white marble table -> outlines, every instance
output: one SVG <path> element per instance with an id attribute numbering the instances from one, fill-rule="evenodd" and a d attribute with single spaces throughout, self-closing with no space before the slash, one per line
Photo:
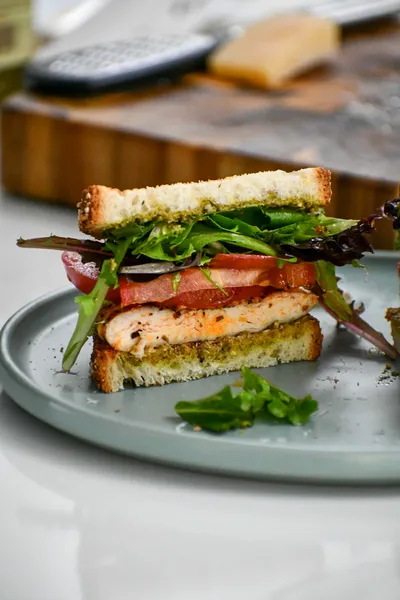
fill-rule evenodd
<path id="1" fill-rule="evenodd" d="M 397 600 L 400 596 L 400 489 L 344 489 L 273 485 L 201 475 L 159 467 L 116 456 L 81 443 L 46 426 L 22 411 L 7 396 L 0 394 L 0 600 L 338 600 Z M 18 236 L 30 237 L 51 234 L 76 234 L 75 211 L 2 196 L 0 203 L 0 324 L 19 307 L 36 297 L 66 284 L 58 253 L 18 250 L 14 243 Z"/>

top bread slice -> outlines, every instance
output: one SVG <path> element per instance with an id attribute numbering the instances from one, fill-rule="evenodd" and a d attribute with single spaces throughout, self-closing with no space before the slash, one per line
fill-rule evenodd
<path id="1" fill-rule="evenodd" d="M 131 222 L 144 223 L 155 220 L 161 220 L 169 223 L 190 221 L 208 213 L 238 209 L 248 206 L 291 207 L 307 210 L 313 210 L 329 203 L 331 198 L 331 171 L 318 167 L 288 172 L 278 170 L 238 175 L 212 181 L 204 181 L 193 183 L 181 183 L 121 191 L 117 189 L 99 185 L 93 185 L 84 190 L 78 208 L 80 231 L 101 239 L 112 229 L 119 228 Z"/>

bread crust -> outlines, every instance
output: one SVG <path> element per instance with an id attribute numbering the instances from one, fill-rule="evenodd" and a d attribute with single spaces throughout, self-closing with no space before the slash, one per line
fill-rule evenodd
<path id="1" fill-rule="evenodd" d="M 100 391 L 107 393 L 117 392 L 122 389 L 125 381 L 131 381 L 137 386 L 160 385 L 174 381 L 186 381 L 240 369 L 243 365 L 254 368 L 272 366 L 277 364 L 305 360 L 312 361 L 318 358 L 321 351 L 323 338 L 319 323 L 314 317 L 308 315 L 293 322 L 270 327 L 262 332 L 241 334 L 212 341 L 187 343 L 171 346 L 167 344 L 146 351 L 143 358 L 139 359 L 128 353 L 115 350 L 99 337 L 94 335 L 91 363 L 91 377 Z"/>
<path id="2" fill-rule="evenodd" d="M 81 199 L 77 206 L 78 210 L 78 221 L 80 230 L 84 232 L 89 231 L 103 221 L 103 207 L 104 203 L 102 191 L 103 186 L 91 185 L 83 191 Z"/>
<path id="3" fill-rule="evenodd" d="M 79 227 L 81 231 L 94 237 L 101 238 L 105 237 L 110 229 L 121 227 L 130 222 L 135 221 L 143 223 L 158 219 L 168 222 L 183 222 L 205 214 L 223 210 L 231 210 L 249 206 L 268 206 L 272 207 L 287 206 L 308 210 L 312 210 L 327 204 L 331 201 L 331 172 L 321 167 L 313 167 L 290 172 L 279 171 L 269 171 L 233 176 L 222 179 L 187 183 L 181 183 L 121 191 L 121 190 L 100 185 L 92 185 L 84 190 L 78 208 Z"/>
<path id="4" fill-rule="evenodd" d="M 330 203 L 332 197 L 331 178 L 331 171 L 320 167 L 315 167 L 315 176 L 318 182 L 318 185 L 321 202 L 321 206 L 325 206 Z"/>

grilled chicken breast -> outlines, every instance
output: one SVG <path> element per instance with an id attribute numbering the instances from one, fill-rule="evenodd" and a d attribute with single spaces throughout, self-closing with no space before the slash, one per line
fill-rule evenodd
<path id="1" fill-rule="evenodd" d="M 109 320 L 98 328 L 98 332 L 108 343 L 114 349 L 131 353 L 139 357 L 143 356 L 146 348 L 158 346 L 167 343 L 172 345 L 199 341 L 214 340 L 220 337 L 236 335 L 243 332 L 260 332 L 275 323 L 283 323 L 296 320 L 310 312 L 318 300 L 314 294 L 296 289 L 295 291 L 274 292 L 259 301 L 245 302 L 224 308 L 189 310 L 176 311 L 166 308 L 160 308 L 154 305 L 142 305 L 123 312 L 111 314 Z"/>

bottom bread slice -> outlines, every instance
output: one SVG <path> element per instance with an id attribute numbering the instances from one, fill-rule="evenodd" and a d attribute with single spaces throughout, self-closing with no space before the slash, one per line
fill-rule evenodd
<path id="1" fill-rule="evenodd" d="M 252 368 L 269 367 L 277 364 L 305 360 L 316 360 L 320 355 L 323 337 L 318 320 L 308 315 L 295 321 L 274 326 L 258 333 L 243 333 L 230 337 L 225 337 L 215 340 L 173 345 L 166 344 L 147 349 L 143 357 L 139 358 L 129 353 L 115 350 L 95 334 L 91 363 L 91 375 L 97 387 L 102 391 L 107 393 L 116 392 L 123 388 L 124 382 L 131 381 L 137 386 L 161 385 L 172 382 L 181 382 L 237 370 L 244 366 Z"/>

